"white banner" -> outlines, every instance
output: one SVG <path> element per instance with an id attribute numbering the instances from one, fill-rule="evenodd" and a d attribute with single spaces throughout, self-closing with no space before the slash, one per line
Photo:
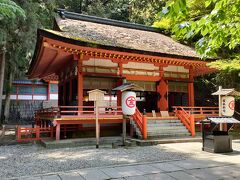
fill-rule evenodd
<path id="1" fill-rule="evenodd" d="M 223 96 L 221 100 L 222 104 L 222 111 L 221 111 L 223 116 L 233 116 L 235 107 L 235 101 L 234 97 L 230 96 Z"/>

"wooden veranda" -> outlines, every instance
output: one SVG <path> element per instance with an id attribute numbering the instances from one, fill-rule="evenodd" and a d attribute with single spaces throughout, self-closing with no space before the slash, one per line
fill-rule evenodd
<path id="1" fill-rule="evenodd" d="M 67 132 L 71 131 L 74 132 L 80 131 L 84 129 L 81 125 L 88 124 L 95 124 L 96 119 L 96 115 L 94 110 L 94 106 L 61 106 L 57 108 L 49 108 L 36 111 L 35 117 L 35 121 L 36 125 L 35 128 L 24 128 L 18 127 L 17 134 L 17 141 L 28 140 L 38 140 L 42 139 L 41 134 L 47 134 L 47 137 L 54 138 L 54 136 L 56 140 L 60 140 L 60 132 L 63 131 L 65 137 Z M 179 106 L 175 108 L 173 115 L 165 117 L 158 115 L 154 117 L 150 115 L 143 115 L 137 108 L 135 114 L 128 118 L 135 122 L 139 129 L 142 134 L 143 139 L 147 139 L 147 121 L 151 119 L 158 120 L 167 120 L 176 118 L 176 117 L 180 119 L 183 124 L 188 130 L 192 136 L 195 136 L 195 127 L 197 122 L 204 119 L 208 116 L 218 116 L 218 107 L 183 107 Z M 98 107 L 99 116 L 99 122 L 100 126 L 103 124 L 123 123 L 123 117 L 121 107 Z M 30 137 L 24 138 L 24 136 L 31 132 L 35 134 L 34 138 Z"/>

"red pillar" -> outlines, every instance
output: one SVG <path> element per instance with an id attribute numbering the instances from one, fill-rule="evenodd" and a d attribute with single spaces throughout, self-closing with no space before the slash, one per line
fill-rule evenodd
<path id="1" fill-rule="evenodd" d="M 48 82 L 47 95 L 47 99 L 49 102 L 50 98 L 50 81 Z"/>
<path id="2" fill-rule="evenodd" d="M 69 87 L 70 85 L 69 92 L 69 102 L 73 101 L 72 100 L 72 79 L 70 79 L 69 82 Z"/>
<path id="3" fill-rule="evenodd" d="M 194 83 L 193 82 L 189 82 L 188 85 L 188 92 L 189 106 L 193 107 L 194 105 Z"/>
<path id="4" fill-rule="evenodd" d="M 62 105 L 61 102 L 60 98 L 62 98 L 62 92 L 60 84 L 60 81 L 58 84 L 58 106 L 61 106 Z"/>
<path id="5" fill-rule="evenodd" d="M 60 140 L 60 124 L 57 124 L 56 127 L 56 139 L 57 141 Z"/>
<path id="6" fill-rule="evenodd" d="M 157 103 L 158 109 L 161 111 L 168 111 L 168 84 L 167 80 L 165 80 L 162 78 L 159 82 L 159 84 L 157 86 L 157 92 L 158 92 L 160 96 Z"/>
<path id="7" fill-rule="evenodd" d="M 64 79 L 63 86 L 63 98 L 62 96 L 63 100 L 63 104 L 65 107 L 67 99 L 65 98 L 67 98 L 66 91 L 66 82 Z"/>
<path id="8" fill-rule="evenodd" d="M 147 118 L 144 114 L 143 116 L 143 120 L 142 118 L 143 126 L 143 139 L 146 140 L 147 138 Z"/>
<path id="9" fill-rule="evenodd" d="M 194 104 L 194 84 L 193 71 L 192 66 L 189 70 L 189 76 L 188 91 L 188 102 L 190 103 L 188 103 L 190 107 L 194 106 L 195 102 Z"/>
<path id="10" fill-rule="evenodd" d="M 121 106 L 121 101 L 122 93 L 119 91 L 117 91 L 117 106 Z M 117 82 L 117 86 L 119 86 L 123 84 L 123 80 L 121 79 L 120 78 Z"/>
<path id="11" fill-rule="evenodd" d="M 83 78 L 82 69 L 82 65 L 83 55 L 81 54 L 79 59 L 78 62 L 78 106 L 83 106 Z"/>
<path id="12" fill-rule="evenodd" d="M 118 63 L 119 71 L 119 75 L 121 78 L 122 79 L 118 79 L 117 84 L 117 86 L 121 86 L 123 83 L 122 74 L 123 76 L 123 66 L 122 62 L 120 62 Z M 121 106 L 121 102 L 122 94 L 120 91 L 117 91 L 117 106 Z"/>

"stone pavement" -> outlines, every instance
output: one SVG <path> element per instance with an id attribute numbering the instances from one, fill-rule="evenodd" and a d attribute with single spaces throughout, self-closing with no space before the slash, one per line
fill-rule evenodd
<path id="1" fill-rule="evenodd" d="M 181 152 L 189 155 L 189 158 L 183 160 L 179 160 L 160 162 L 153 162 L 133 164 L 119 165 L 108 167 L 87 168 L 85 169 L 74 170 L 66 172 L 61 172 L 41 175 L 29 177 L 13 178 L 11 179 L 26 180 L 94 180 L 110 179 L 143 180 L 151 179 L 162 180 L 175 180 L 202 179 L 206 180 L 231 179 L 240 179 L 240 154 L 239 149 L 235 150 L 233 153 L 225 154 L 215 154 L 201 151 L 201 143 L 183 143 L 179 144 L 167 144 L 162 146 L 167 150 Z M 239 148 L 239 143 L 234 147 Z"/>
<path id="2" fill-rule="evenodd" d="M 144 163 L 140 164 L 119 166 L 110 167 L 94 168 L 83 169 L 71 171 L 48 174 L 32 177 L 26 177 L 18 178 L 18 180 L 86 180 L 94 180 L 115 179 L 138 180 L 146 180 L 150 179 L 163 180 L 174 180 L 203 179 L 209 179 L 213 180 L 222 179 L 240 179 L 240 170 L 239 172 L 240 165 L 237 165 L 229 163 L 222 163 L 206 160 L 207 161 L 202 161 L 191 159 L 186 160 L 174 161 L 166 162 Z"/>

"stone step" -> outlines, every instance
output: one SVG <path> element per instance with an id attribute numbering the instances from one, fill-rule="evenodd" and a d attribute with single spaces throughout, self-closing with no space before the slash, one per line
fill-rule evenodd
<path id="1" fill-rule="evenodd" d="M 147 125 L 148 135 L 148 139 L 166 138 L 177 137 L 184 137 L 184 136 L 188 137 L 191 135 L 186 128 L 181 122 L 180 120 L 164 120 L 166 121 L 158 120 L 149 120 L 148 124 Z M 134 126 L 136 133 L 136 135 L 141 139 L 142 139 L 142 135 L 140 131 L 137 127 L 136 123 L 133 121 L 130 123 Z"/>
<path id="2" fill-rule="evenodd" d="M 176 132 L 189 131 L 185 128 L 181 128 L 177 129 L 148 129 L 148 132 Z"/>
<path id="3" fill-rule="evenodd" d="M 166 127 L 160 126 L 148 126 L 147 129 L 150 130 L 177 130 L 186 129 L 186 127 L 184 126 L 164 126 Z"/>
<path id="4" fill-rule="evenodd" d="M 148 139 L 157 139 L 168 138 L 172 138 L 175 137 L 173 138 L 180 137 L 190 137 L 191 135 L 186 133 L 182 133 L 180 134 L 164 134 L 151 136 L 150 134 L 148 137 Z"/>
<path id="5" fill-rule="evenodd" d="M 171 134 L 184 133 L 188 133 L 190 132 L 186 129 L 181 129 L 177 130 L 148 130 L 148 134 Z M 139 134 L 141 134 L 139 130 L 135 131 Z"/>
<path id="6" fill-rule="evenodd" d="M 187 131 L 186 127 L 184 126 L 173 126 L 171 127 L 149 127 L 147 128 L 148 132 L 163 132 L 167 131 L 172 132 L 183 131 Z M 135 127 L 137 126 L 135 125 L 134 127 L 136 131 L 139 131 L 139 129 Z"/>
<path id="7" fill-rule="evenodd" d="M 179 134 L 183 134 L 181 133 L 190 135 L 189 131 L 186 129 L 185 130 L 181 130 L 171 131 L 148 131 L 148 135 L 152 135 L 150 136 L 157 135 L 162 135 L 166 134 L 171 135 L 172 134 L 174 135 Z M 137 129 L 136 134 L 139 136 L 141 136 L 141 132 L 138 130 Z"/>
<path id="8" fill-rule="evenodd" d="M 147 123 L 150 124 L 159 124 L 172 123 L 181 123 L 181 121 L 177 119 L 175 120 L 148 120 Z"/>
<path id="9" fill-rule="evenodd" d="M 171 131 L 173 132 L 165 131 L 161 132 L 157 131 L 152 131 L 148 132 L 148 135 L 153 135 L 166 134 L 177 134 L 186 133 L 190 133 L 186 130 L 184 131 Z"/>
<path id="10" fill-rule="evenodd" d="M 183 126 L 183 124 L 181 123 L 167 123 L 163 124 L 149 124 L 146 126 L 151 127 L 174 127 Z"/>
<path id="11" fill-rule="evenodd" d="M 148 139 L 152 139 L 157 138 L 155 139 L 159 138 L 163 138 L 176 137 L 189 137 L 192 135 L 189 133 L 179 133 L 177 134 L 153 134 L 155 135 L 151 134 L 148 134 Z M 141 134 L 137 136 L 140 137 L 138 138 L 142 139 L 142 135 Z"/>

